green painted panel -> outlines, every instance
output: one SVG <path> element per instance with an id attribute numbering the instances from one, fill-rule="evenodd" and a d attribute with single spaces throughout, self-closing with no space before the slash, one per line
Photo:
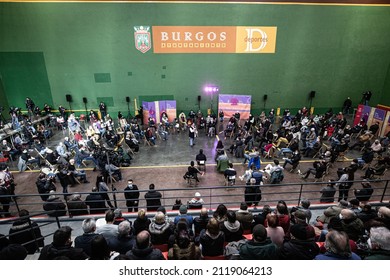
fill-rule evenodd
<path id="1" fill-rule="evenodd" d="M 92 101 L 87 107 L 96 108 L 95 100 L 101 96 L 112 96 L 115 111 L 127 111 L 126 96 L 148 96 L 152 98 L 169 92 L 177 102 L 178 110 L 198 109 L 197 95 L 202 95 L 201 109 L 206 111 L 211 102 L 202 90 L 204 85 L 210 83 L 218 85 L 222 94 L 252 94 L 254 113 L 263 110 L 263 95 L 268 94 L 266 108 L 276 107 L 293 109 L 309 105 L 308 93 L 314 89 L 317 93 L 311 105 L 320 110 L 339 107 L 347 96 L 351 97 L 355 105 L 360 101 L 362 91 L 369 90 L 373 91 L 372 104 L 385 99 L 385 89 L 389 94 L 390 36 L 390 6 L 345 6 L 248 4 L 232 3 L 227 4 L 199 3 L 0 3 L 0 52 L 41 52 L 44 56 L 54 104 L 65 103 L 65 92 L 69 92 L 75 97 L 71 107 L 83 109 L 82 96 Z M 278 28 L 275 54 L 154 54 L 152 49 L 144 54 L 135 49 L 133 26 L 151 26 L 176 25 L 187 26 L 274 26 Z M 93 73 L 110 73 L 111 83 L 95 83 Z M 22 74 L 20 80 L 13 79 L 12 87 L 16 88 L 26 75 Z M 216 100 L 213 101 L 215 111 Z"/>
<path id="2" fill-rule="evenodd" d="M 114 106 L 114 102 L 113 97 L 97 97 L 97 104 L 100 104 L 100 102 L 106 103 L 105 104 L 107 107 L 109 106 L 112 107 Z"/>
<path id="3" fill-rule="evenodd" d="M 98 83 L 111 83 L 111 77 L 110 73 L 95 73 L 94 76 L 95 82 Z"/>
<path id="4" fill-rule="evenodd" d="M 47 74 L 43 52 L 1 52 L 0 48 L 0 72 L 2 76 L 3 85 L 9 106 L 21 107 L 25 111 L 25 101 L 26 97 L 30 97 L 41 109 L 43 107 L 44 103 L 53 104 L 52 96 Z"/>

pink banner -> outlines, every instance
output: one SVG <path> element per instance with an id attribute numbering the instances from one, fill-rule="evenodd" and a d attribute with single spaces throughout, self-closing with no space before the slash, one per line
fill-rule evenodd
<path id="1" fill-rule="evenodd" d="M 161 122 L 161 118 L 163 113 L 167 113 L 169 121 L 170 122 L 172 122 L 176 117 L 176 101 L 174 100 L 163 100 L 165 101 L 144 102 L 146 101 L 141 102 L 144 109 L 144 116 L 143 114 L 145 124 L 149 122 L 148 121 L 149 117 L 153 118 L 154 120 L 157 124 Z"/>
<path id="2" fill-rule="evenodd" d="M 243 119 L 248 119 L 250 114 L 251 106 L 251 96 L 249 95 L 228 95 L 220 94 L 219 96 L 218 111 L 222 111 L 224 112 L 224 116 L 225 118 L 229 118 L 235 114 L 237 112 L 241 113 L 240 114 L 240 118 Z"/>

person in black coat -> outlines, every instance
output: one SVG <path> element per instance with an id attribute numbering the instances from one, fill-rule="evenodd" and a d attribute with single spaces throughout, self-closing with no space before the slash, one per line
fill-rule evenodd
<path id="1" fill-rule="evenodd" d="M 38 178 L 36 182 L 37 189 L 39 194 L 40 194 L 42 201 L 46 201 L 48 199 L 50 191 L 54 190 L 55 191 L 56 191 L 56 187 L 54 183 L 55 181 L 55 176 L 47 176 L 43 173 L 40 173 Z"/>
<path id="2" fill-rule="evenodd" d="M 86 197 L 85 202 L 89 208 L 89 210 L 90 214 L 103 214 L 106 212 L 107 208 L 105 203 L 105 199 L 102 197 L 100 193 L 98 193 L 98 189 L 96 186 L 92 188 L 92 193 L 91 193 Z"/>
<path id="3" fill-rule="evenodd" d="M 138 215 L 134 222 L 133 226 L 134 230 L 134 235 L 136 235 L 142 231 L 145 230 L 149 230 L 149 226 L 151 222 L 149 218 L 146 215 L 146 213 L 144 209 L 141 209 L 138 211 Z"/>
<path id="4" fill-rule="evenodd" d="M 110 238 L 107 240 L 110 250 L 113 251 L 117 252 L 121 254 L 125 254 L 133 248 L 135 244 L 135 240 L 130 222 L 126 220 L 123 220 L 118 226 L 118 235 L 115 237 Z"/>
<path id="5" fill-rule="evenodd" d="M 365 202 L 369 201 L 374 191 L 369 181 L 365 180 L 361 183 L 361 184 L 363 188 L 358 190 L 356 189 L 354 189 L 354 193 L 356 198 L 357 199 L 361 202 Z"/>
<path id="6" fill-rule="evenodd" d="M 163 260 L 165 259 L 162 253 L 159 249 L 154 249 L 151 245 L 150 239 L 150 235 L 148 231 L 142 231 L 137 235 L 136 239 L 136 243 L 134 247 L 129 251 L 126 254 L 127 257 L 132 260 Z"/>
<path id="7" fill-rule="evenodd" d="M 208 212 L 206 208 L 202 208 L 200 212 L 200 216 L 199 217 L 195 217 L 193 221 L 194 227 L 195 236 L 198 236 L 202 230 L 206 229 L 208 223 L 210 219 L 208 215 Z"/>
<path id="8" fill-rule="evenodd" d="M 50 195 L 46 201 L 44 202 L 43 207 L 44 210 L 47 211 L 49 216 L 54 217 L 65 216 L 67 213 L 66 206 L 64 202 L 57 196 L 55 195 L 55 191 L 50 191 Z"/>
<path id="9" fill-rule="evenodd" d="M 53 260 L 61 258 L 64 258 L 72 260 L 84 260 L 88 258 L 88 255 L 80 248 L 75 248 L 71 246 L 72 244 L 71 235 L 72 229 L 68 226 L 63 226 L 54 232 L 53 238 L 53 242 L 49 245 L 44 246 L 42 250 L 38 259 L 41 260 Z"/>
<path id="10" fill-rule="evenodd" d="M 218 256 L 223 255 L 224 249 L 225 236 L 223 232 L 219 229 L 219 225 L 218 221 L 214 218 L 210 218 L 208 223 L 206 229 L 202 230 L 197 240 L 202 246 L 202 256 Z"/>
<path id="11" fill-rule="evenodd" d="M 290 228 L 291 239 L 283 243 L 280 252 L 280 259 L 289 260 L 312 260 L 320 251 L 318 246 L 315 241 L 315 232 L 313 227 L 309 225 L 305 224 L 293 224 Z"/>
<path id="12" fill-rule="evenodd" d="M 37 223 L 30 220 L 29 214 L 28 210 L 21 209 L 19 213 L 19 219 L 13 223 L 9 231 L 9 237 L 10 243 L 23 245 L 29 254 L 34 254 L 39 248 L 44 246 L 44 238 L 41 233 L 41 231 Z"/>
<path id="13" fill-rule="evenodd" d="M 146 201 L 147 207 L 147 211 L 157 211 L 158 208 L 162 205 L 161 202 L 161 197 L 162 197 L 161 193 L 155 190 L 155 186 L 154 184 L 150 184 L 149 187 L 149 191 L 146 193 L 145 193 L 144 197 Z"/>
<path id="14" fill-rule="evenodd" d="M 74 193 L 70 198 L 67 203 L 68 211 L 70 216 L 84 215 L 88 215 L 89 213 L 87 204 L 81 198 L 81 194 L 77 193 Z"/>
<path id="15" fill-rule="evenodd" d="M 128 212 L 138 212 L 138 208 L 139 200 L 140 193 L 138 188 L 137 185 L 133 184 L 133 180 L 132 179 L 128 179 L 128 183 L 125 189 L 124 190 L 124 194 L 126 201 L 126 205 L 128 208 Z"/>
<path id="16" fill-rule="evenodd" d="M 76 237 L 74 241 L 74 247 L 77 248 L 83 249 L 85 253 L 89 256 L 91 256 L 91 243 L 92 241 L 95 237 L 101 235 L 96 233 L 95 234 L 96 228 L 96 223 L 95 219 L 91 218 L 86 218 L 88 219 L 83 220 L 82 224 L 83 234 Z"/>

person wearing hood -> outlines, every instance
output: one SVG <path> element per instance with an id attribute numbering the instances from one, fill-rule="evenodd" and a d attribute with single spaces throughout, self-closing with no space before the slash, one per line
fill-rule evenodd
<path id="1" fill-rule="evenodd" d="M 89 256 L 82 250 L 84 249 L 72 247 L 72 243 L 71 236 L 72 228 L 68 226 L 63 226 L 54 232 L 53 238 L 53 242 L 51 244 L 44 246 L 42 250 L 38 259 L 41 260 L 52 260 L 62 258 L 66 258 L 72 260 L 86 260 Z"/>
<path id="2" fill-rule="evenodd" d="M 220 224 L 220 228 L 223 233 L 224 231 L 225 237 L 225 241 L 228 242 L 237 241 L 243 239 L 243 229 L 240 222 L 237 220 L 235 211 L 229 210 L 228 209 L 227 216 L 227 220 Z"/>
<path id="3" fill-rule="evenodd" d="M 201 231 L 198 239 L 201 246 L 203 256 L 218 256 L 223 255 L 224 251 L 225 234 L 220 230 L 218 221 L 214 218 L 210 218 L 208 223 L 206 229 Z"/>
<path id="4" fill-rule="evenodd" d="M 174 233 L 174 230 L 171 224 L 167 222 L 165 218 L 165 214 L 162 212 L 157 212 L 154 219 L 150 224 L 149 227 L 149 231 L 151 236 L 151 240 L 152 244 L 158 245 L 163 244 L 167 244 L 170 236 Z"/>

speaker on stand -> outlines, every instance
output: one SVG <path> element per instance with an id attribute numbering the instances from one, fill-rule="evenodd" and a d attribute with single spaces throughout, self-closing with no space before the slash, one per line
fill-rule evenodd
<path id="1" fill-rule="evenodd" d="M 316 94 L 316 91 L 311 91 L 309 94 L 309 98 L 310 102 L 309 107 L 309 112 L 311 109 L 312 105 L 312 101 Z"/>
<path id="2" fill-rule="evenodd" d="M 72 100 L 72 96 L 70 94 L 66 94 L 66 100 L 69 104 L 69 108 L 70 112 L 72 112 L 71 105 Z"/>
<path id="3" fill-rule="evenodd" d="M 197 98 L 198 104 L 198 109 L 200 110 L 201 94 L 200 96 L 199 94 Z"/>
<path id="4" fill-rule="evenodd" d="M 88 122 L 88 115 L 87 102 L 87 98 L 85 97 L 83 97 L 83 101 L 85 108 L 85 114 L 86 112 L 85 117 Z"/>
<path id="5" fill-rule="evenodd" d="M 130 108 L 130 104 L 131 100 L 129 96 L 128 97 L 127 95 L 126 100 L 128 106 L 128 110 L 127 121 L 130 122 L 131 118 Z"/>
<path id="6" fill-rule="evenodd" d="M 268 98 L 268 96 L 266 93 L 263 97 L 264 107 L 264 112 L 266 107 L 266 102 Z"/>

